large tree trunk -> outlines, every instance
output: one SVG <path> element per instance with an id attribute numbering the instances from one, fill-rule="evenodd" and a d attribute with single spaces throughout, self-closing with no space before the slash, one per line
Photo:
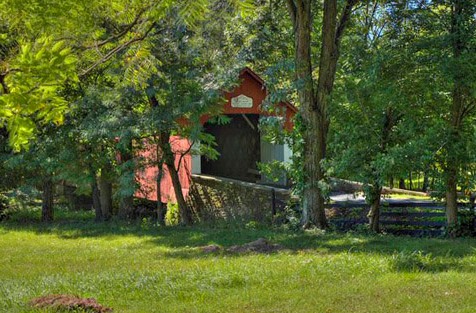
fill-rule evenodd
<path id="1" fill-rule="evenodd" d="M 304 186 L 302 204 L 302 224 L 306 227 L 310 226 L 313 217 L 321 216 L 316 212 L 324 211 L 324 206 L 320 206 L 322 195 L 318 185 L 319 181 L 322 176 L 320 172 L 320 163 L 319 142 L 316 135 L 319 121 L 316 110 L 314 91 L 314 83 L 312 75 L 311 44 L 311 28 L 312 22 L 311 5 L 311 1 L 289 1 L 290 12 L 294 23 L 296 58 L 296 78 L 304 84 L 298 91 L 298 95 L 301 106 L 301 114 L 303 119 L 304 159 Z M 324 214 L 323 227 L 324 229 L 327 225 Z"/>
<path id="2" fill-rule="evenodd" d="M 353 6 L 357 0 L 347 0 L 339 22 L 337 24 L 337 0 L 324 0 L 324 7 L 322 33 L 322 41 L 319 65 L 319 75 L 316 87 L 313 76 L 311 53 L 311 35 L 313 22 L 311 8 L 312 0 L 288 0 L 288 6 L 294 28 L 295 44 L 296 78 L 303 85 L 298 90 L 299 101 L 301 105 L 300 111 L 303 121 L 304 157 L 304 184 L 302 204 L 302 225 L 307 227 L 313 224 L 320 228 L 328 228 L 328 223 L 325 215 L 324 198 L 324 193 L 318 185 L 325 180 L 325 173 L 322 164 L 326 156 L 327 137 L 330 119 L 328 113 L 328 100 L 333 88 L 339 54 L 340 39 L 348 22 Z"/>
<path id="3" fill-rule="evenodd" d="M 113 209 L 112 192 L 112 184 L 108 177 L 108 171 L 105 167 L 101 169 L 101 174 L 99 177 L 99 184 L 98 182 L 100 193 L 100 201 L 103 220 L 109 220 L 112 216 Z"/>
<path id="4" fill-rule="evenodd" d="M 170 133 L 162 132 L 160 136 L 160 143 L 163 155 L 164 161 L 167 167 L 173 186 L 175 195 L 179 210 L 180 220 L 181 225 L 190 225 L 193 223 L 192 214 L 185 200 L 182 190 L 177 170 L 175 166 L 175 157 L 172 151 L 170 143 Z"/>
<path id="5" fill-rule="evenodd" d="M 42 206 L 42 210 L 41 219 L 43 222 L 48 222 L 53 221 L 54 211 L 53 204 L 54 206 L 54 186 L 53 182 L 51 178 L 48 178 L 44 180 L 43 185 Z"/>
<path id="6" fill-rule="evenodd" d="M 325 178 L 325 173 L 321 166 L 323 158 L 325 158 L 327 133 L 319 126 L 316 131 L 315 126 L 320 124 L 313 119 L 320 119 L 314 112 L 310 114 L 311 120 L 309 126 L 304 131 L 304 139 L 306 144 L 304 148 L 304 169 L 306 184 L 303 193 L 303 210 L 302 223 L 305 228 L 313 224 L 322 229 L 328 228 L 328 224 L 325 214 L 325 200 L 323 192 L 319 187 L 319 183 L 323 183 Z"/>
<path id="7" fill-rule="evenodd" d="M 123 189 L 131 190 L 127 194 L 121 193 L 122 195 L 119 202 L 119 209 L 118 214 L 119 218 L 124 219 L 131 218 L 134 208 L 134 199 L 135 181 L 134 174 L 135 168 L 131 162 L 133 162 L 133 155 L 132 148 L 133 150 L 132 141 L 131 139 L 128 143 L 128 145 L 124 151 L 121 151 L 121 162 L 122 164 L 126 163 L 125 169 L 123 166 L 123 171 L 122 175 L 128 177 L 127 186 L 122 186 Z"/>

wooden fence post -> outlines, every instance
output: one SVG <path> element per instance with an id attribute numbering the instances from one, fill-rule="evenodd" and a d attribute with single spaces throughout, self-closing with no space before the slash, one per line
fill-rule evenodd
<path id="1" fill-rule="evenodd" d="M 276 214 L 276 196 L 275 189 L 273 188 L 271 189 L 272 203 L 272 218 L 274 222 L 274 218 Z"/>

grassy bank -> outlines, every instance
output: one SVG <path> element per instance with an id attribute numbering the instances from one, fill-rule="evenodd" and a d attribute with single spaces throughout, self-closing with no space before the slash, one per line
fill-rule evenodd
<path id="1" fill-rule="evenodd" d="M 96 224 L 76 216 L 74 220 L 64 219 L 50 225 L 26 221 L 12 221 L 0 224 L 0 312 L 35 312 L 27 304 L 30 299 L 41 295 L 65 293 L 97 298 L 100 303 L 114 308 L 116 312 L 464 312 L 473 313 L 476 306 L 476 243 L 474 239 L 451 240 L 403 238 L 388 236 L 370 236 L 354 234 L 321 234 L 314 232 L 291 233 L 282 231 L 232 228 L 159 228 L 146 222 L 134 224 L 113 223 Z M 209 244 L 216 244 L 226 247 L 251 241 L 263 236 L 284 246 L 286 250 L 271 254 L 234 254 L 223 252 L 208 254 L 197 248 Z"/>

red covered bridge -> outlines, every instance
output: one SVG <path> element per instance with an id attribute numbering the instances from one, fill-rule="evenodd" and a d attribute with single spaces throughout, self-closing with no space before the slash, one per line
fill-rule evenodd
<path id="1" fill-rule="evenodd" d="M 170 139 L 175 156 L 175 165 L 178 170 L 184 196 L 186 197 L 191 183 L 191 174 L 204 174 L 230 178 L 245 181 L 263 183 L 269 182 L 258 170 L 257 164 L 276 160 L 281 161 L 289 161 L 292 151 L 285 145 L 274 145 L 265 141 L 259 131 L 260 116 L 271 116 L 262 110 L 262 104 L 268 94 L 263 80 L 248 67 L 241 71 L 239 76 L 241 83 L 233 91 L 225 93 L 226 102 L 222 113 L 230 118 L 230 123 L 223 125 L 208 123 L 206 117 L 203 118 L 205 132 L 214 135 L 217 145 L 216 149 L 220 154 L 217 160 L 210 160 L 203 156 L 186 153 L 190 148 L 191 143 L 188 139 L 175 136 Z M 157 201 L 157 168 L 151 166 L 143 169 L 136 175 L 141 188 L 135 193 L 137 197 Z M 291 130 L 293 126 L 292 119 L 298 110 L 288 102 L 281 102 L 276 105 L 274 116 L 283 117 L 285 129 Z M 161 199 L 163 203 L 176 200 L 171 180 L 166 168 L 164 166 L 164 174 L 161 180 L 160 189 Z M 155 154 L 153 147 L 144 151 L 143 156 L 147 159 L 153 159 Z M 277 184 L 286 185 L 286 179 L 283 174 L 283 179 Z"/>

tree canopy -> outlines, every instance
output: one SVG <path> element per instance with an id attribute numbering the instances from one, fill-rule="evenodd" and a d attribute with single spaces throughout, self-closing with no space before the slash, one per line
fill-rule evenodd
<path id="1" fill-rule="evenodd" d="M 97 219 L 105 219 L 114 214 L 127 217 L 131 214 L 134 194 L 138 186 L 134 175 L 145 163 L 136 156 L 146 141 L 157 146 L 155 162 L 159 172 L 165 166 L 172 175 L 178 170 L 172 159 L 169 138 L 178 135 L 200 143 L 187 152 L 218 157 L 213 137 L 203 131 L 202 116 L 217 117 L 218 123 L 227 120 L 220 116 L 223 93 L 237 85 L 237 73 L 245 66 L 251 66 L 266 78 L 267 98 L 262 108 L 284 100 L 293 102 L 298 110 L 292 133 L 277 128 L 267 136 L 275 143 L 287 143 L 294 148 L 293 163 L 285 165 L 301 200 L 301 220 L 303 227 L 329 227 L 325 212 L 330 176 L 362 181 L 369 206 L 369 222 L 373 230 L 379 231 L 379 211 L 382 188 L 387 185 L 413 188 L 413 174 L 423 177 L 422 189 L 446 201 L 448 226 L 458 224 L 457 200 L 474 192 L 476 165 L 476 35 L 476 4 L 462 0 L 420 1 L 342 0 L 194 0 L 90 1 L 4 0 L 0 4 L 0 133 L 2 178 L 11 174 L 12 181 L 3 184 L 3 190 L 29 183 L 43 190 L 51 189 L 54 184 L 73 185 L 78 194 L 94 194 Z M 182 222 L 189 224 L 193 219 L 178 192 L 179 209 Z M 274 128 L 262 121 L 261 131 Z"/>

